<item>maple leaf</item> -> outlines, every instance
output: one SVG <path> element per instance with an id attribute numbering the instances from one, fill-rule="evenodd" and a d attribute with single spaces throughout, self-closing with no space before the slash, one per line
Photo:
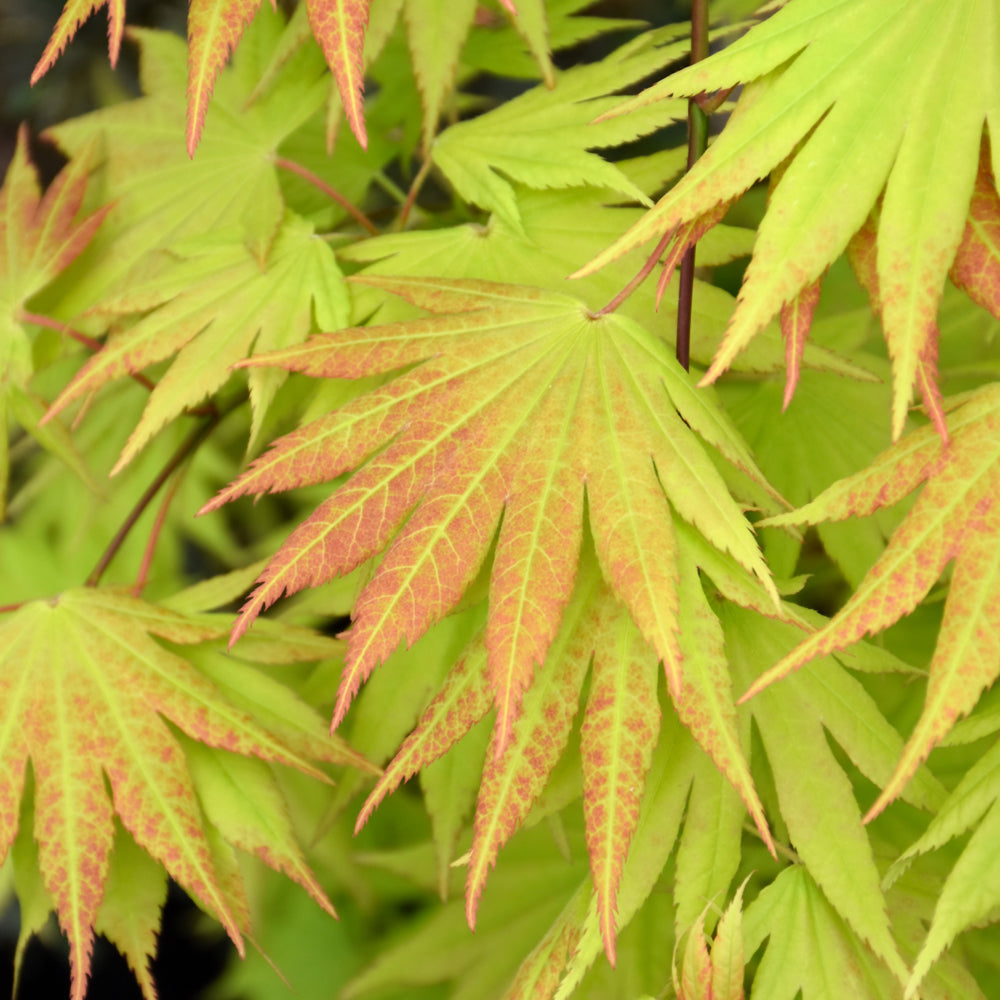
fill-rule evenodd
<path id="1" fill-rule="evenodd" d="M 92 482 L 64 427 L 56 423 L 47 430 L 39 424 L 45 404 L 28 388 L 34 369 L 32 352 L 36 316 L 27 308 L 28 302 L 45 289 L 80 254 L 105 220 L 110 205 L 79 219 L 87 183 L 88 158 L 85 153 L 62 170 L 43 195 L 37 172 L 29 156 L 27 127 L 22 125 L 18 131 L 16 147 L 0 191 L 0 519 L 5 512 L 8 476 L 8 426 L 12 416 L 44 446 L 60 457 L 88 483 Z"/>
<path id="2" fill-rule="evenodd" d="M 900 990 L 892 976 L 830 905 L 805 866 L 795 865 L 784 870 L 745 911 L 743 921 L 745 953 L 752 956 L 766 939 L 770 939 L 754 978 L 754 996 L 765 996 L 772 1000 L 792 1000 L 800 995 L 804 1000 L 826 1000 L 846 996 L 863 1000 L 888 1000 L 899 996 Z"/>
<path id="3" fill-rule="evenodd" d="M 997 100 L 995 6 L 991 0 L 970 0 L 944 5 L 928 0 L 894 0 L 874 5 L 863 0 L 799 0 L 789 3 L 723 51 L 662 81 L 618 109 L 628 113 L 655 100 L 746 85 L 729 124 L 698 163 L 646 216 L 581 272 L 598 267 L 630 248 L 700 218 L 741 193 L 797 151 L 772 194 L 729 328 L 705 381 L 713 381 L 763 325 L 812 287 L 859 229 L 878 198 L 882 197 L 877 259 L 883 326 L 894 367 L 893 432 L 900 436 L 914 384 L 920 384 L 928 407 L 936 412 L 936 316 L 944 282 L 962 240 L 972 196 L 984 123 L 993 125 Z M 898 52 L 911 52 L 913 59 L 900 65 Z"/>
<path id="4" fill-rule="evenodd" d="M 710 951 L 703 927 L 711 903 L 701 914 L 698 921 L 690 930 L 683 957 L 681 974 L 678 978 L 675 964 L 673 970 L 673 986 L 679 1000 L 743 1000 L 744 955 L 742 925 L 742 899 L 746 881 L 740 887 L 719 922 L 715 939 Z"/>
<path id="5" fill-rule="evenodd" d="M 284 439 L 203 509 L 210 510 L 239 496 L 325 481 L 360 466 L 358 473 L 291 536 L 238 617 L 234 639 L 276 598 L 343 574 L 392 543 L 374 576 L 359 597 L 334 722 L 339 723 L 360 683 L 404 638 L 411 643 L 454 605 L 478 570 L 504 511 L 492 572 L 493 592 L 488 629 L 493 683 L 504 733 L 512 722 L 520 694 L 554 634 L 572 588 L 583 527 L 584 484 L 601 569 L 663 661 L 674 697 L 682 690 L 669 505 L 774 590 L 747 523 L 685 421 L 729 453 L 712 418 L 713 408 L 691 392 L 689 381 L 661 343 L 625 317 L 594 317 L 578 300 L 541 289 L 456 279 L 366 279 L 438 314 L 423 320 L 318 336 L 305 345 L 244 364 L 276 364 L 314 376 L 358 378 L 417 364 L 409 372 Z"/>
<path id="6" fill-rule="evenodd" d="M 945 610 L 931 665 L 924 708 L 892 776 L 868 814 L 870 819 L 900 794 L 921 763 L 961 716 L 970 712 L 983 689 L 1000 674 L 997 609 L 1000 605 L 1000 504 L 1000 385 L 990 384 L 949 405 L 949 441 L 946 446 L 930 425 L 905 437 L 876 458 L 866 470 L 835 483 L 804 508 L 767 520 L 771 525 L 812 523 L 865 515 L 897 502 L 924 483 L 921 493 L 882 554 L 843 608 L 825 625 L 754 682 L 743 697 L 749 697 L 817 656 L 846 646 L 866 635 L 885 629 L 916 608 L 950 562 L 955 560 Z"/>
<path id="7" fill-rule="evenodd" d="M 582 185 L 602 186 L 649 205 L 647 197 L 617 167 L 588 150 L 627 143 L 687 114 L 686 102 L 662 102 L 627 118 L 592 124 L 594 116 L 616 102 L 608 94 L 659 70 L 685 51 L 686 41 L 657 46 L 660 35 L 651 31 L 615 51 L 603 61 L 557 73 L 555 88 L 537 87 L 481 116 L 450 126 L 437 137 L 431 149 L 431 158 L 464 200 L 496 213 L 516 229 L 521 227 L 512 187 L 504 176 L 533 188 L 554 188 Z"/>
<path id="8" fill-rule="evenodd" d="M 33 827 L 41 881 L 34 896 L 49 897 L 70 943 L 73 999 L 82 998 L 89 973 L 95 926 L 110 934 L 135 968 L 145 968 L 154 937 L 149 912 L 129 915 L 140 919 L 134 933 L 121 921 L 121 910 L 145 897 L 120 876 L 109 888 L 109 857 L 115 837 L 115 815 L 133 840 L 219 920 L 240 950 L 250 919 L 230 844 L 255 853 L 305 887 L 330 914 L 333 908 L 302 859 L 278 792 L 263 761 L 285 764 L 326 780 L 295 747 L 297 741 L 315 759 L 368 767 L 344 743 L 320 736 L 315 715 L 306 724 L 279 685 L 243 665 L 241 672 L 259 698 L 265 688 L 280 724 L 266 727 L 183 658 L 155 640 L 192 645 L 223 635 L 225 616 L 183 615 L 112 590 L 81 589 L 23 606 L 0 622 L 1 756 L 4 776 L 0 801 L 0 855 L 6 856 L 20 827 Z M 19 819 L 29 760 L 32 766 L 33 808 L 22 824 Z M 34 843 L 25 834 L 20 854 L 33 855 Z M 140 976 L 147 999 L 154 995 L 147 977 Z M 226 790 L 226 782 L 239 784 L 239 797 Z M 168 722 L 187 735 L 175 736 Z"/>
<path id="9" fill-rule="evenodd" d="M 230 367 L 248 355 L 298 343 L 310 332 L 314 316 L 320 326 L 333 330 L 347 323 L 347 291 L 332 251 L 306 221 L 290 215 L 275 239 L 264 271 L 239 239 L 231 233 L 185 241 L 152 262 L 147 280 L 133 278 L 126 293 L 103 300 L 93 311 L 114 318 L 152 309 L 147 315 L 118 332 L 80 370 L 52 404 L 47 419 L 117 377 L 138 372 L 157 361 L 176 354 L 173 364 L 156 386 L 112 473 L 122 469 L 155 432 L 185 409 L 213 394 L 230 376 Z M 251 370 L 252 444 L 265 413 L 283 379 L 283 372 Z"/>
<path id="10" fill-rule="evenodd" d="M 1000 818 L 997 801 L 1000 796 L 1000 752 L 996 743 L 970 767 L 934 817 L 924 833 L 891 866 L 886 876 L 886 882 L 896 887 L 907 868 L 917 856 L 941 847 L 956 837 L 973 831 L 957 861 L 942 885 L 935 885 L 932 920 L 924 916 L 926 935 L 921 934 L 920 946 L 907 987 L 907 997 L 917 995 L 917 990 L 946 947 L 959 932 L 989 919 L 997 904 L 996 878 L 997 868 L 995 847 Z"/>
<path id="11" fill-rule="evenodd" d="M 714 659 L 698 653 L 709 641 L 699 626 L 678 637 L 680 617 L 711 623 L 708 606 L 687 608 L 697 571 L 678 567 L 671 504 L 758 580 L 767 601 L 775 593 L 746 523 L 690 426 L 730 455 L 725 429 L 662 344 L 625 317 L 595 318 L 578 300 L 536 288 L 458 279 L 365 279 L 437 314 L 424 319 L 321 335 L 305 345 L 260 360 L 314 376 L 359 378 L 408 367 L 406 373 L 281 440 L 205 510 L 241 496 L 318 482 L 361 468 L 292 535 L 264 572 L 234 629 L 234 639 L 278 596 L 314 586 L 389 548 L 358 598 L 334 715 L 337 726 L 362 681 L 404 640 L 410 645 L 454 606 L 477 573 L 499 523 L 483 645 L 443 687 L 431 741 L 403 748 L 360 820 L 390 788 L 434 759 L 495 704 L 498 714 L 481 788 L 467 895 L 470 923 L 488 870 L 544 783 L 569 733 L 591 651 L 596 663 L 583 737 L 588 837 L 607 950 L 613 956 L 615 889 L 635 819 L 641 779 L 657 728 L 648 699 L 660 660 L 680 716 L 739 791 L 766 839 L 766 823 L 741 749 L 719 636 Z M 584 528 L 585 495 L 600 574 L 588 556 L 586 579 L 606 578 L 626 607 L 601 612 L 573 639 L 581 597 L 572 598 Z M 536 667 L 552 664 L 531 684 Z M 621 663 L 618 652 L 636 650 Z"/>
<path id="12" fill-rule="evenodd" d="M 206 135 L 196 161 L 189 160 L 179 139 L 184 119 L 184 76 L 187 53 L 183 40 L 168 33 L 132 29 L 140 48 L 140 76 L 144 98 L 99 110 L 55 126 L 46 132 L 73 159 L 97 137 L 107 154 L 91 181 L 94 190 L 115 201 L 103 228 L 60 289 L 59 314 L 73 316 L 92 308 L 103 296 L 124 294 L 132 270 L 146 262 L 150 253 L 186 239 L 235 229 L 263 268 L 287 212 L 274 160 L 278 146 L 320 108 L 325 93 L 322 58 L 307 49 L 298 54 L 281 81 L 246 109 L 245 104 L 257 81 L 258 63 L 281 32 L 281 18 L 271 13 L 256 19 L 231 67 L 219 80 L 214 101 L 221 112 Z"/>

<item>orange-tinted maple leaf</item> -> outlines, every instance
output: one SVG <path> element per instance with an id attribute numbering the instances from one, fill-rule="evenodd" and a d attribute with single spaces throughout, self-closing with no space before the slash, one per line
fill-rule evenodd
<path id="1" fill-rule="evenodd" d="M 506 742 L 521 694 L 556 631 L 572 590 L 587 494 L 594 543 L 603 572 L 661 659 L 675 699 L 682 691 L 671 507 L 771 587 L 767 571 L 748 526 L 713 465 L 684 420 L 714 441 L 718 428 L 663 344 L 625 317 L 593 317 L 579 300 L 537 288 L 458 279 L 366 279 L 440 315 L 414 321 L 324 334 L 301 346 L 246 362 L 278 365 L 314 376 L 357 378 L 415 365 L 404 374 L 284 439 L 204 509 L 212 509 L 240 495 L 278 491 L 359 471 L 298 528 L 269 565 L 235 625 L 234 640 L 277 598 L 345 573 L 388 546 L 385 556 L 355 605 L 346 666 L 334 715 L 337 725 L 362 681 L 404 639 L 410 644 L 456 603 L 477 572 L 504 513 L 493 566 L 490 617 L 487 627 L 490 677 L 499 714 L 498 753 Z M 530 642 L 510 638 L 521 631 L 534 635 Z"/>
<path id="2" fill-rule="evenodd" d="M 802 509 L 770 519 L 767 524 L 797 524 L 864 516 L 898 501 L 924 482 L 921 494 L 875 564 L 841 612 L 752 684 L 745 698 L 816 657 L 851 644 L 865 635 L 885 629 L 915 608 L 952 559 L 955 564 L 933 660 L 923 712 L 904 749 L 895 772 L 868 814 L 870 820 L 898 795 L 917 768 L 961 716 L 970 711 L 981 693 L 1000 673 L 1000 385 L 992 383 L 954 405 L 948 419 L 949 441 L 944 443 L 931 425 L 909 435 L 878 457 L 867 470 L 836 483 Z"/>
<path id="3" fill-rule="evenodd" d="M 193 156 L 203 129 L 209 101 L 218 75 L 238 43 L 248 22 L 252 19 L 262 0 L 190 0 L 188 15 L 188 93 L 187 148 L 189 155 Z"/>
<path id="4" fill-rule="evenodd" d="M 82 998 L 89 973 L 93 940 L 108 877 L 115 815 L 140 846 L 222 923 L 239 949 L 250 924 L 238 871 L 219 867 L 225 842 L 253 852 L 303 885 L 323 908 L 332 913 L 332 906 L 304 863 L 270 775 L 250 772 L 237 813 L 216 822 L 213 810 L 220 785 L 212 770 L 228 765 L 208 747 L 288 765 L 324 778 L 282 735 L 280 726 L 265 728 L 189 662 L 158 643 L 155 637 L 179 644 L 199 643 L 223 634 L 223 616 L 186 616 L 114 591 L 70 590 L 51 600 L 29 603 L 0 622 L 0 857 L 5 857 L 16 835 L 27 764 L 31 761 L 34 787 L 33 823 L 41 877 L 70 943 L 73 1000 Z M 324 743 L 316 733 L 307 742 L 312 756 L 341 763 L 361 761 L 341 743 Z M 193 760 L 167 722 L 199 744 L 201 776 L 192 771 Z M 120 943 L 132 962 L 145 959 L 128 939 Z M 253 809 L 266 809 L 270 817 L 265 824 Z"/>
<path id="5" fill-rule="evenodd" d="M 109 58 L 112 68 L 116 65 L 124 29 L 125 13 L 125 0 L 67 0 L 53 33 L 31 76 L 30 82 L 33 86 L 51 67 L 72 39 L 81 24 L 87 20 L 92 13 L 104 6 L 108 5 L 108 28 Z"/>
<path id="6" fill-rule="evenodd" d="M 598 605 L 593 625 L 593 664 L 590 690 L 581 736 L 581 749 L 587 842 L 598 905 L 602 937 L 610 963 L 615 965 L 615 939 L 617 932 L 617 892 L 629 845 L 637 824 L 645 779 L 659 733 L 660 709 L 657 694 L 658 663 L 651 650 L 642 639 L 624 608 L 607 593 Z"/>
<path id="7" fill-rule="evenodd" d="M 306 0 L 309 22 L 335 77 L 349 124 L 362 148 L 367 148 L 367 135 L 364 122 L 363 103 L 364 42 L 368 18 L 369 0 Z"/>
<path id="8" fill-rule="evenodd" d="M 782 405 L 782 410 L 786 410 L 791 401 L 800 376 L 801 363 L 808 333 L 811 327 L 813 315 L 818 304 L 822 285 L 818 281 L 803 288 L 793 300 L 783 305 L 780 314 L 780 324 L 786 350 L 786 384 Z"/>
<path id="9" fill-rule="evenodd" d="M 979 166 L 964 232 L 949 274 L 953 282 L 962 289 L 978 304 L 989 310 L 995 317 L 1000 318 L 1000 197 L 997 192 L 993 172 L 989 142 L 985 136 L 981 145 Z"/>

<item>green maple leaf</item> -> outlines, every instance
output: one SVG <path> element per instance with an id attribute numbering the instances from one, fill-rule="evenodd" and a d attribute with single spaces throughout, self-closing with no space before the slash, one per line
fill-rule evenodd
<path id="1" fill-rule="evenodd" d="M 818 656 L 845 647 L 865 635 L 883 630 L 913 610 L 930 590 L 948 563 L 955 561 L 944 616 L 931 665 L 924 708 L 893 773 L 868 815 L 872 817 L 899 795 L 925 757 L 944 738 L 959 717 L 971 711 L 981 693 L 1000 673 L 997 639 L 1000 584 L 1000 505 L 995 501 L 1000 489 L 1000 386 L 992 383 L 953 403 L 948 418 L 950 442 L 945 446 L 930 425 L 909 435 L 877 457 L 867 469 L 838 482 L 800 510 L 770 519 L 769 524 L 799 524 L 861 516 L 897 502 L 924 483 L 920 496 L 890 539 L 887 548 L 837 615 L 753 683 L 745 698 Z"/>
<path id="2" fill-rule="evenodd" d="M 105 299 L 92 311 L 114 319 L 150 309 L 147 315 L 113 335 L 53 402 L 48 418 L 75 400 L 90 394 L 114 378 L 135 373 L 164 358 L 177 355 L 169 370 L 159 381 L 113 472 L 127 464 L 155 432 L 187 408 L 212 395 L 229 378 L 231 366 L 249 355 L 303 342 L 312 328 L 313 317 L 322 328 L 337 329 L 347 322 L 347 292 L 331 248 L 303 220 L 290 215 L 275 240 L 263 271 L 248 249 L 230 233 L 186 241 L 151 262 L 151 276 L 144 280 L 133 278 L 126 293 Z M 252 410 L 251 446 L 267 409 L 284 378 L 284 373 L 260 369 L 249 372 Z"/>
<path id="3" fill-rule="evenodd" d="M 109 858 L 115 838 L 115 815 L 133 840 L 221 922 L 240 950 L 250 919 L 231 845 L 257 854 L 302 885 L 330 913 L 333 908 L 303 860 L 266 761 L 288 765 L 325 780 L 309 759 L 368 766 L 340 741 L 323 736 L 317 718 L 275 682 L 226 656 L 215 667 L 216 680 L 158 642 L 157 638 L 185 646 L 221 636 L 225 616 L 180 614 L 113 591 L 86 589 L 26 605 L 0 622 L 0 647 L 3 718 L 0 722 L 0 856 L 8 853 L 21 825 L 19 877 L 31 887 L 31 913 L 54 909 L 70 943 L 73 999 L 83 998 L 96 928 L 108 933 L 136 969 L 145 968 L 154 937 L 156 913 L 133 908 L 150 902 L 144 885 L 122 874 L 122 865 L 132 865 L 139 879 L 151 865 L 131 850 L 109 882 Z M 33 806 L 22 823 L 18 823 L 29 760 L 33 777 Z M 147 976 L 140 976 L 146 998 L 154 996 Z M 285 651 L 285 660 L 302 656 L 294 645 Z M 254 704 L 266 706 L 262 725 Z M 175 736 L 168 722 L 186 736 Z M 225 691 L 237 689 L 235 702 Z M 27 878 L 36 869 L 41 880 Z"/>
<path id="4" fill-rule="evenodd" d="M 756 721 L 774 780 L 781 812 L 793 845 L 809 872 L 838 913 L 887 965 L 902 983 L 907 975 L 889 927 L 887 908 L 871 843 L 864 829 L 850 778 L 832 752 L 827 733 L 835 740 L 864 775 L 880 786 L 887 780 L 902 748 L 902 740 L 858 681 L 829 658 L 810 665 L 783 685 L 772 686 L 747 703 Z M 728 603 L 719 610 L 726 631 L 726 646 L 735 683 L 748 684 L 755 676 L 761 662 L 779 656 L 800 638 L 794 625 L 772 621 Z M 925 771 L 920 771 L 906 793 L 909 803 L 929 810 L 938 807 L 944 795 L 940 785 Z"/>
<path id="5" fill-rule="evenodd" d="M 917 856 L 938 848 L 971 830 L 972 834 L 956 863 L 942 885 L 936 884 L 923 914 L 919 944 L 906 995 L 914 996 L 945 949 L 961 930 L 990 920 L 1000 896 L 995 845 L 1000 827 L 1000 812 L 997 802 L 1000 797 L 1000 748 L 995 744 L 970 767 L 934 817 L 924 833 L 890 867 L 885 880 L 896 889 L 912 876 L 905 871 Z"/>
<path id="6" fill-rule="evenodd" d="M 918 384 L 930 409 L 940 415 L 936 396 L 937 310 L 944 282 L 963 238 L 985 122 L 995 134 L 998 96 L 996 10 L 994 0 L 965 0 L 944 5 L 932 0 L 893 0 L 875 5 L 864 0 L 793 0 L 722 52 L 663 81 L 618 109 L 630 112 L 657 100 L 747 84 L 731 120 L 706 154 L 648 215 L 587 267 L 595 268 L 634 246 L 713 213 L 792 156 L 792 161 L 775 187 L 727 336 L 705 378 L 710 382 L 783 306 L 796 310 L 830 263 L 843 251 L 881 195 L 877 261 L 883 325 L 894 369 L 893 431 L 899 437 L 914 384 Z"/>
<path id="7" fill-rule="evenodd" d="M 649 32 L 617 50 L 601 62 L 574 68 L 557 74 L 555 88 L 539 86 L 485 114 L 445 129 L 432 144 L 431 158 L 464 200 L 496 213 L 517 229 L 520 221 L 510 179 L 538 189 L 588 185 L 605 187 L 648 205 L 646 195 L 615 166 L 588 150 L 621 144 L 640 137 L 687 114 L 685 102 L 661 102 L 627 118 L 591 124 L 595 116 L 616 102 L 607 95 L 660 69 L 685 52 L 686 42 L 655 46 L 661 36 Z"/>
<path id="8" fill-rule="evenodd" d="M 267 51 L 283 30 L 280 16 L 269 14 L 257 18 L 230 70 L 221 76 L 214 97 L 218 112 L 193 162 L 187 157 L 182 140 L 187 50 L 182 40 L 165 32 L 133 31 L 140 45 L 143 98 L 106 108 L 54 126 L 49 132 L 62 149 L 74 158 L 98 136 L 106 156 L 91 182 L 93 189 L 115 203 L 100 234 L 72 270 L 68 285 L 60 285 L 59 314 L 73 316 L 95 306 L 105 295 L 123 295 L 132 269 L 145 263 L 151 252 L 206 233 L 235 230 L 263 267 L 287 212 L 274 160 L 278 146 L 321 106 L 325 93 L 322 61 L 314 51 L 303 50 L 277 84 L 247 108 Z"/>
<path id="9" fill-rule="evenodd" d="M 800 995 L 805 1000 L 835 1000 L 847 996 L 861 1000 L 896 1000 L 900 995 L 900 986 L 831 906 L 804 866 L 792 866 L 781 873 L 745 911 L 743 925 L 746 954 L 753 954 L 765 940 L 770 939 L 756 973 L 750 1000 L 793 1000 Z"/>
<path id="10" fill-rule="evenodd" d="M 35 325 L 27 303 L 44 291 L 92 240 L 110 209 L 105 207 L 79 219 L 87 183 L 87 155 L 66 166 L 43 194 L 36 171 L 29 157 L 27 127 L 18 130 L 17 143 L 0 192 L 0 518 L 5 511 L 8 477 L 8 426 L 15 419 L 47 448 L 60 457 L 88 483 L 92 481 L 65 428 L 58 423 L 43 427 L 39 421 L 46 404 L 29 388 L 34 369 L 32 354 Z"/>

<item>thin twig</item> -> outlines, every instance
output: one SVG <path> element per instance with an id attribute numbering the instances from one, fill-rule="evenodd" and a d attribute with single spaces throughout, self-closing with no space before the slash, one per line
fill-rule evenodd
<path id="1" fill-rule="evenodd" d="M 140 597 L 147 581 L 157 543 L 166 519 L 167 514 L 183 478 L 183 469 L 173 479 L 162 501 L 159 509 L 145 549 L 139 571 L 130 593 L 135 597 Z"/>
<path id="2" fill-rule="evenodd" d="M 106 569 L 124 542 L 129 533 L 156 495 L 173 473 L 196 449 L 221 420 L 222 416 L 216 411 L 206 422 L 192 432 L 178 448 L 137 502 L 111 541 L 86 581 L 86 586 L 91 587 L 97 586 Z"/>
<path id="3" fill-rule="evenodd" d="M 792 847 L 774 839 L 774 845 L 776 853 L 783 856 L 794 864 L 803 864 L 802 859 Z M 751 834 L 763 842 L 760 832 L 755 825 L 749 822 L 743 822 L 743 831 Z"/>
<path id="4" fill-rule="evenodd" d="M 626 285 L 622 290 L 613 297 L 603 308 L 592 314 L 596 318 L 615 311 L 632 293 L 642 282 L 654 268 L 664 250 L 674 235 L 675 230 L 671 229 L 660 240 L 641 269 Z"/>
<path id="5" fill-rule="evenodd" d="M 277 155 L 274 160 L 275 165 L 294 173 L 310 183 L 340 205 L 371 235 L 379 236 L 379 230 L 367 216 L 343 195 L 317 175 L 299 163 Z"/>
<path id="6" fill-rule="evenodd" d="M 687 370 L 690 366 L 690 339 L 696 245 L 692 245 L 683 256 L 680 269 L 677 320 L 676 354 L 678 362 Z M 689 101 L 688 126 L 688 146 L 687 165 L 689 171 L 707 147 L 708 119 L 695 98 Z M 691 22 L 691 64 L 708 57 L 708 0 L 693 0 Z"/>
<path id="7" fill-rule="evenodd" d="M 734 90 L 736 85 L 717 92 L 710 96 L 704 92 L 695 96 L 694 100 L 705 114 L 710 116 L 722 106 Z"/>
<path id="8" fill-rule="evenodd" d="M 19 314 L 19 320 L 60 332 L 82 344 L 95 352 L 100 351 L 103 346 L 101 342 L 55 319 L 22 310 Z M 142 373 L 130 373 L 133 379 L 151 391 L 155 388 L 155 383 Z"/>
<path id="9" fill-rule="evenodd" d="M 397 230 L 402 231 L 414 206 L 419 192 L 430 171 L 432 162 L 429 156 L 421 166 L 411 185 L 396 225 Z"/>

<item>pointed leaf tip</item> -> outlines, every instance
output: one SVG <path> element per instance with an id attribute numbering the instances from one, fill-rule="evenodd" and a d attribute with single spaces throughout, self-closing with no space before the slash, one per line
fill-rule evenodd
<path id="1" fill-rule="evenodd" d="M 188 19 L 188 83 L 187 152 L 193 158 L 203 129 L 209 102 L 219 73 L 239 41 L 247 24 L 259 9 L 260 0 L 190 0 Z"/>
<path id="2" fill-rule="evenodd" d="M 67 0 L 62 13 L 44 50 L 30 77 L 30 83 L 33 87 L 54 64 L 73 38 L 79 28 L 95 11 L 108 4 L 108 41 L 109 61 L 112 68 L 116 66 L 124 30 L 125 10 L 125 0 Z"/>
<path id="3" fill-rule="evenodd" d="M 369 18 L 369 0 L 307 0 L 307 10 L 311 28 L 335 77 L 343 106 L 352 131 L 363 149 L 367 149 L 367 136 L 363 110 L 365 36 Z"/>

